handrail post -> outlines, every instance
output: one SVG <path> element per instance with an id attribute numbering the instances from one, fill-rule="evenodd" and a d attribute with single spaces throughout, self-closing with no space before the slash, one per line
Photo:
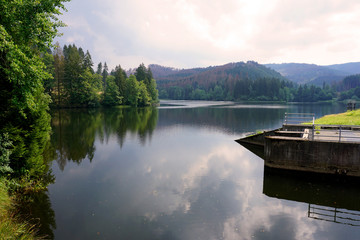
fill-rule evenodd
<path id="1" fill-rule="evenodd" d="M 315 127 L 315 113 L 313 116 L 313 123 L 312 136 L 312 141 L 314 141 Z"/>
<path id="2" fill-rule="evenodd" d="M 339 142 L 341 142 L 341 124 L 339 127 Z"/>
<path id="3" fill-rule="evenodd" d="M 314 141 L 315 125 L 313 123 L 312 130 L 312 141 Z"/>

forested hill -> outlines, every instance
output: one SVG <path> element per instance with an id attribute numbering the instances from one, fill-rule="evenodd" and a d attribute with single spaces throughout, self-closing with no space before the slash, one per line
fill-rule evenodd
<path id="1" fill-rule="evenodd" d="M 287 92 L 284 88 L 293 86 L 290 82 L 278 72 L 252 61 L 245 62 L 230 63 L 220 66 L 213 66 L 205 68 L 179 69 L 164 67 L 157 65 L 148 65 L 157 81 L 160 98 L 181 99 L 223 100 L 271 100 L 288 99 Z"/>
<path id="2" fill-rule="evenodd" d="M 211 83 L 221 81 L 225 79 L 231 77 L 238 78 L 248 78 L 252 80 L 260 78 L 272 78 L 285 79 L 282 75 L 275 71 L 271 69 L 252 61 L 245 62 L 229 63 L 224 65 L 218 66 L 212 66 L 205 68 L 179 69 L 168 67 L 164 67 L 159 65 L 153 64 L 149 65 L 154 77 L 158 82 L 160 84 L 167 84 L 170 82 L 178 81 L 183 82 L 195 81 L 199 83 L 199 84 L 204 82 Z M 175 83 L 169 84 L 174 85 Z"/>
<path id="3" fill-rule="evenodd" d="M 321 66 L 313 64 L 295 63 L 283 63 L 281 64 L 266 64 L 264 65 L 275 70 L 282 74 L 283 76 L 296 83 L 301 84 L 305 84 L 321 86 L 325 83 L 331 85 L 336 82 L 341 81 L 344 77 L 360 73 L 360 63 L 350 63 L 331 65 L 325 66 Z"/>
<path id="4" fill-rule="evenodd" d="M 177 80 L 180 78 L 188 77 L 205 71 L 209 68 L 202 68 L 182 69 L 178 69 L 170 67 L 167 67 L 155 64 L 150 64 L 149 67 L 151 70 L 153 74 L 154 78 L 165 80 Z"/>
<path id="5" fill-rule="evenodd" d="M 348 76 L 349 75 L 353 75 L 360 74 L 360 62 L 348 62 L 350 63 L 338 64 L 331 65 L 325 66 L 331 69 L 337 70 L 342 72 L 346 72 Z"/>

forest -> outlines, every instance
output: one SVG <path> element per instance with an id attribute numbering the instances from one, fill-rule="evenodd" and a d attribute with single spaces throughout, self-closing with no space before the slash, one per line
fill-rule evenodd
<path id="1" fill-rule="evenodd" d="M 221 66 L 201 69 L 183 70 L 176 70 L 168 68 L 162 68 L 156 65 L 151 65 L 158 84 L 160 98 L 199 100 L 216 100 L 239 101 L 280 101 L 289 102 L 293 101 L 300 102 L 311 102 L 332 100 L 336 95 L 336 87 L 325 84 L 321 87 L 310 85 L 299 85 L 286 79 L 277 72 L 253 61 L 246 62 L 234 63 Z"/>
<path id="2" fill-rule="evenodd" d="M 272 101 L 295 102 L 307 102 L 330 101 L 337 100 L 341 101 L 349 99 L 356 100 L 360 100 L 360 75 L 353 75 L 346 77 L 339 81 L 328 84 L 325 80 L 321 86 L 311 84 L 298 84 L 290 81 L 273 70 L 255 62 L 250 61 L 246 63 L 233 63 L 215 67 L 188 69 L 178 69 L 162 67 L 158 65 L 150 65 L 158 85 L 160 98 L 167 99 L 210 100 L 245 101 Z"/>
<path id="3" fill-rule="evenodd" d="M 155 79 L 153 77 L 150 68 L 146 68 L 144 64 L 140 64 L 129 77 L 119 64 L 110 72 L 106 63 L 98 63 L 96 72 L 94 72 L 92 59 L 89 51 L 84 52 L 83 48 L 72 45 L 66 45 L 62 48 L 57 44 L 53 51 L 49 50 L 41 56 L 46 66 L 46 70 L 51 76 L 44 81 L 45 92 L 51 97 L 51 106 L 56 108 L 73 107 L 96 107 L 100 105 L 107 106 L 125 105 L 136 106 L 148 106 L 158 101 L 158 93 Z"/>
<path id="4" fill-rule="evenodd" d="M 357 75 L 352 75 L 344 78 L 338 85 L 337 83 L 337 89 L 340 93 L 339 98 L 339 100 L 345 100 L 347 99 L 358 100 L 356 101 L 360 100 L 360 74 L 355 74 Z"/>

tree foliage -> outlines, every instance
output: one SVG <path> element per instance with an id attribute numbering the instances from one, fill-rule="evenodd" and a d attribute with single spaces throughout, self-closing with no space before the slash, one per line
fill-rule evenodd
<path id="1" fill-rule="evenodd" d="M 8 139 L 13 145 L 9 166 L 14 170 L 14 176 L 24 176 L 32 178 L 40 178 L 48 172 L 42 158 L 42 154 L 45 144 L 49 137 L 50 125 L 49 126 L 50 117 L 47 112 L 50 99 L 49 95 L 44 92 L 44 82 L 46 88 L 52 88 L 54 84 L 51 80 L 54 70 L 51 66 L 52 58 L 46 53 L 50 46 L 53 39 L 57 34 L 57 28 L 63 24 L 56 17 L 64 7 L 61 0 L 34 1 L 0 0 L 0 100 L 1 104 L 0 111 L 0 134 L 8 134 Z M 40 57 L 42 52 L 46 63 L 46 66 Z"/>
<path id="2" fill-rule="evenodd" d="M 115 77 L 113 76 L 109 76 L 108 78 L 107 76 L 106 83 L 107 85 L 105 90 L 103 100 L 103 104 L 107 106 L 113 106 L 120 105 L 122 102 L 123 96 L 120 95 L 119 89 L 115 81 Z"/>
<path id="3" fill-rule="evenodd" d="M 49 66 L 50 72 L 54 77 L 51 83 L 47 84 L 46 91 L 50 94 L 54 106 L 59 107 L 95 107 L 101 104 L 105 106 L 112 106 L 124 104 L 135 106 L 148 106 L 158 101 L 158 93 L 156 80 L 152 78 L 152 74 L 150 68 L 146 68 L 144 64 L 140 65 L 133 76 L 132 74 L 128 79 L 125 71 L 118 65 L 109 73 L 107 63 L 99 63 L 96 73 L 92 69 L 93 65 L 89 51 L 84 54 L 83 49 L 74 45 L 65 45 L 62 50 L 57 46 L 50 55 L 55 60 L 47 62 L 53 63 L 53 67 Z M 136 78 L 136 73 L 140 78 L 141 76 L 142 80 Z M 44 55 L 43 61 L 47 60 Z"/>

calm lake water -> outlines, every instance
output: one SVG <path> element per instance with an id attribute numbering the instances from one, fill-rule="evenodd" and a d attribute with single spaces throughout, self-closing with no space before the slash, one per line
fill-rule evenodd
<path id="1" fill-rule="evenodd" d="M 34 203 L 42 225 L 42 232 L 57 239 L 206 239 L 357 239 L 360 234 L 360 222 L 348 219 L 359 219 L 360 195 L 357 185 L 349 183 L 321 181 L 277 174 L 265 169 L 263 160 L 234 141 L 250 132 L 281 127 L 285 112 L 313 112 L 318 116 L 345 111 L 345 106 L 340 104 L 238 104 L 223 102 L 166 101 L 158 108 L 135 109 L 129 108 L 74 110 L 63 110 L 54 112 L 52 122 L 53 127 L 52 146 L 47 155 L 52 162 L 52 170 L 57 182 L 50 186 L 48 191 L 37 198 Z"/>

